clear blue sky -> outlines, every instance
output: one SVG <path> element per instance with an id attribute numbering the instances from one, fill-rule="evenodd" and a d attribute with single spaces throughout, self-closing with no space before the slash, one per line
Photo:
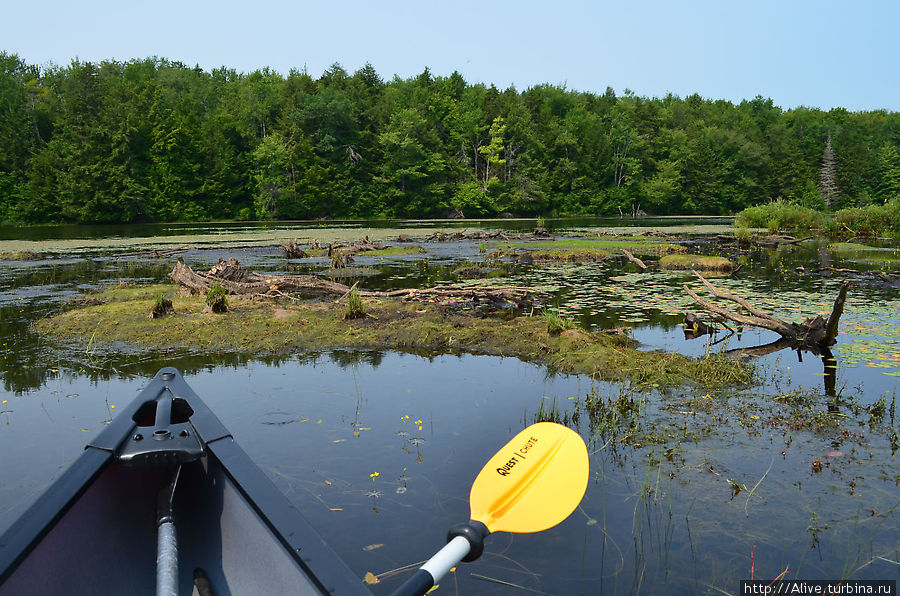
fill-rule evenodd
<path id="1" fill-rule="evenodd" d="M 888 0 L 849 2 L 845 0 L 619 0 L 614 2 L 563 0 L 473 1 L 323 0 L 311 1 L 267 0 L 218 1 L 50 0 L 3 0 L 0 10 L 0 48 L 33 64 L 68 64 L 72 58 L 93 61 L 158 56 L 209 69 L 223 65 L 245 73 L 267 66 L 281 73 L 304 68 L 315 77 L 336 61 L 351 73 L 369 61 L 384 79 L 414 76 L 427 66 L 438 76 L 460 71 L 468 82 L 494 83 L 501 89 L 514 84 L 519 91 L 540 83 L 563 84 L 573 90 L 603 92 L 608 85 L 620 93 L 629 88 L 639 95 L 660 97 L 669 92 L 737 102 L 761 94 L 782 107 L 845 107 L 853 111 L 881 109 L 900 111 L 900 1 Z"/>

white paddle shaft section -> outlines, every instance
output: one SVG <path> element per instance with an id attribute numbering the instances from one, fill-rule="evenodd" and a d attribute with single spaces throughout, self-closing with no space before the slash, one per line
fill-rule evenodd
<path id="1" fill-rule="evenodd" d="M 430 573 L 435 583 L 439 582 L 442 577 L 452 568 L 458 564 L 470 551 L 470 545 L 467 539 L 462 536 L 456 536 L 431 558 L 420 568 Z"/>
<path id="2" fill-rule="evenodd" d="M 175 524 L 171 522 L 165 522 L 159 525 L 158 532 L 157 575 L 157 596 L 178 596 L 178 549 Z"/>

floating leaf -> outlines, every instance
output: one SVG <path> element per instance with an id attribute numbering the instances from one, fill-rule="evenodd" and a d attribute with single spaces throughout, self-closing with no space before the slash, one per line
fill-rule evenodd
<path id="1" fill-rule="evenodd" d="M 371 544 L 363 547 L 363 550 L 369 552 L 367 551 L 372 551 L 380 548 L 384 546 L 384 544 L 382 543 L 377 543 L 375 544 Z"/>

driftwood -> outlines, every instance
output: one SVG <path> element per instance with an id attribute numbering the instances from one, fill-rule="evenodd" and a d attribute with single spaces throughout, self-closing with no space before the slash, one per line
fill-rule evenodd
<path id="1" fill-rule="evenodd" d="M 642 260 L 635 257 L 632 253 L 625 249 L 622 249 L 622 251 L 628 260 L 638 266 L 641 270 L 643 272 L 647 271 L 648 267 Z"/>
<path id="2" fill-rule="evenodd" d="M 291 259 L 307 258 L 308 254 L 296 244 L 296 240 L 288 240 L 290 241 L 281 240 L 279 242 L 285 252 L 286 258 Z"/>
<path id="3" fill-rule="evenodd" d="M 169 274 L 172 281 L 188 289 L 193 293 L 205 293 L 215 284 L 221 285 L 228 295 L 264 295 L 271 291 L 294 292 L 312 295 L 341 295 L 348 289 L 346 286 L 311 275 L 297 275 L 275 276 L 246 272 L 235 259 L 231 258 L 226 262 L 221 261 L 208 272 L 196 272 L 180 260 Z"/>
<path id="4" fill-rule="evenodd" d="M 774 248 L 783 245 L 796 245 L 811 239 L 815 238 L 815 236 L 809 236 L 798 239 L 787 235 L 773 235 L 761 236 L 754 234 L 746 243 L 764 248 Z M 741 243 L 739 239 L 734 235 L 725 235 L 721 234 L 714 237 L 716 241 L 724 244 Z"/>
<path id="5" fill-rule="evenodd" d="M 365 236 L 363 240 L 359 242 L 352 241 L 348 243 L 334 243 L 329 246 L 329 257 L 333 251 L 339 249 L 344 254 L 350 256 L 363 252 L 391 248 L 391 245 L 380 243 L 382 242 L 371 242 L 368 236 Z"/>
<path id="6" fill-rule="evenodd" d="M 833 306 L 832 313 L 827 321 L 820 316 L 807 320 L 802 323 L 789 323 L 765 313 L 752 305 L 741 297 L 732 295 L 717 288 L 696 271 L 693 272 L 714 296 L 737 303 L 747 311 L 749 315 L 740 314 L 711 303 L 701 298 L 685 284 L 684 289 L 693 298 L 695 302 L 708 311 L 718 314 L 727 319 L 739 323 L 768 329 L 779 333 L 782 337 L 803 345 L 820 347 L 829 347 L 836 343 L 839 319 L 842 314 L 847 292 L 851 284 L 845 281 Z"/>
<path id="7" fill-rule="evenodd" d="M 441 242 L 463 240 L 474 240 L 497 239 L 508 241 L 510 238 L 503 230 L 496 230 L 492 232 L 477 231 L 473 232 L 459 231 L 450 233 L 440 232 L 435 232 L 423 240 L 427 242 Z"/>
<path id="8" fill-rule="evenodd" d="M 217 283 L 230 295 L 236 295 L 292 298 L 291 293 L 318 296 L 336 296 L 338 301 L 350 293 L 351 287 L 312 275 L 293 275 L 275 276 L 245 271 L 236 260 L 232 258 L 226 262 L 222 261 L 208 272 L 195 272 L 182 261 L 177 262 L 169 276 L 173 281 L 195 293 L 204 293 Z M 540 293 L 528 288 L 513 286 L 494 287 L 467 287 L 463 288 L 443 287 L 386 291 L 356 290 L 360 297 L 397 298 L 408 300 L 428 300 L 451 303 L 470 301 L 475 304 L 483 303 L 496 306 L 510 302 L 518 308 L 532 306 Z"/>

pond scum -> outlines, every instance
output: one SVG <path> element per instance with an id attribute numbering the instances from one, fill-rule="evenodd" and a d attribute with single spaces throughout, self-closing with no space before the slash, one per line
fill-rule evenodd
<path id="1" fill-rule="evenodd" d="M 749 384 L 753 376 L 752 364 L 718 355 L 695 359 L 677 353 L 640 351 L 626 335 L 591 333 L 562 322 L 554 315 L 542 316 L 541 312 L 511 317 L 483 317 L 425 302 L 364 298 L 356 307 L 366 314 L 361 317 L 347 317 L 347 306 L 320 300 L 278 302 L 231 297 L 227 313 L 216 315 L 205 311 L 205 297 L 180 295 L 174 285 L 116 288 L 75 301 L 70 310 L 37 322 L 34 327 L 41 333 L 57 337 L 93 338 L 94 342 L 122 342 L 145 349 L 175 348 L 279 354 L 349 348 L 372 349 L 393 349 L 420 354 L 466 353 L 508 356 L 546 365 L 561 372 L 591 375 L 595 379 L 627 381 L 637 386 L 669 386 L 691 383 L 703 388 Z M 147 315 L 159 295 L 171 295 L 175 314 L 150 320 Z"/>

